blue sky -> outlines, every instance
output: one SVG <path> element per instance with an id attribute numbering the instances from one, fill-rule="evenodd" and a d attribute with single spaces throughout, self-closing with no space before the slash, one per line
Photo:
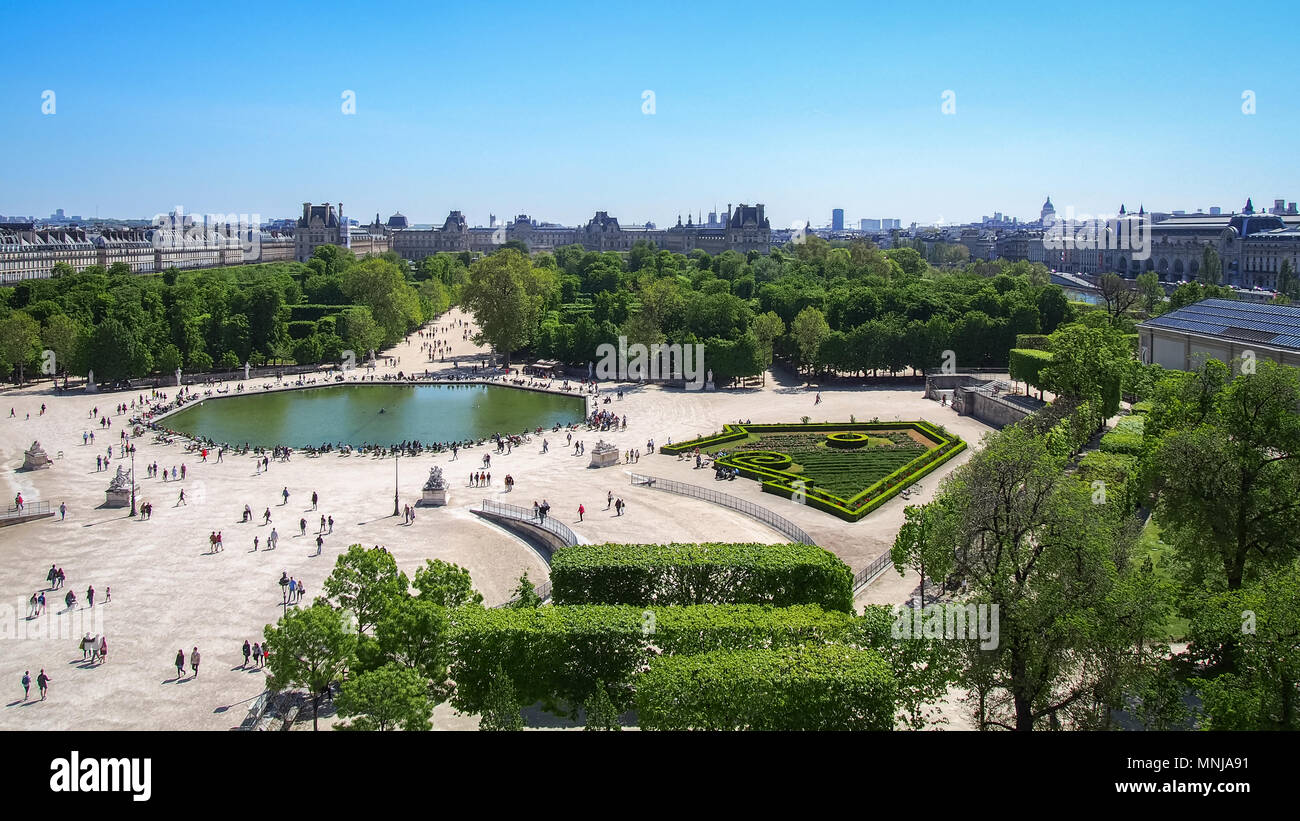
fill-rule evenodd
<path id="1" fill-rule="evenodd" d="M 150 216 L 181 204 L 187 211 L 294 216 L 305 202 L 341 201 L 355 218 L 400 211 L 416 222 L 441 222 L 450 209 L 464 210 L 473 225 L 519 213 L 573 225 L 604 209 L 624 221 L 670 224 L 678 214 L 742 203 L 765 202 L 775 228 L 806 219 L 821 225 L 841 206 L 849 219 L 896 216 L 905 222 L 966 221 L 997 212 L 1034 219 L 1045 195 L 1081 214 L 1111 213 L 1121 204 L 1180 210 L 1300 199 L 1295 43 L 1300 21 L 1293 2 L 1254 2 L 1245 10 L 1209 2 L 975 3 L 577 3 L 191 4 L 87 3 L 72 1 L 53 9 L 25 3 L 5 10 L 6 47 L 0 50 L 0 214 Z M 356 114 L 341 113 L 343 91 L 356 94 Z M 1255 92 L 1256 114 L 1241 113 L 1244 90 Z M 41 113 L 43 91 L 55 91 L 55 114 Z M 955 92 L 956 114 L 940 112 L 944 91 Z M 644 90 L 655 92 L 655 114 L 642 114 Z"/>

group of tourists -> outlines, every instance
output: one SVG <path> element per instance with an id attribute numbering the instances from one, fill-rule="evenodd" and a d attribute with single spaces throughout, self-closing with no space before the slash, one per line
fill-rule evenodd
<path id="1" fill-rule="evenodd" d="M 246 639 L 243 644 L 242 651 L 244 660 L 239 669 L 245 669 L 251 666 L 256 669 L 263 668 L 269 661 L 269 649 L 258 642 L 250 644 Z"/>
<path id="2" fill-rule="evenodd" d="M 305 587 L 301 581 L 293 577 L 288 576 L 287 571 L 282 571 L 282 576 L 279 583 L 282 588 L 283 603 L 290 604 L 296 604 L 305 594 Z"/>

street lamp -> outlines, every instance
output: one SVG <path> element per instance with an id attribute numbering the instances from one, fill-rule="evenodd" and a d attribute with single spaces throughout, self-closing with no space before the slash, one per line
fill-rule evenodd
<path id="1" fill-rule="evenodd" d="M 128 447 L 130 448 L 132 465 L 131 474 L 132 489 L 131 490 L 131 511 L 129 517 L 135 517 L 137 514 L 136 500 L 135 465 L 134 459 L 135 455 L 135 448 L 128 440 Z"/>
<path id="2" fill-rule="evenodd" d="M 394 509 L 393 516 L 399 516 L 399 510 L 398 477 L 398 459 L 400 455 L 400 451 L 396 450 L 394 452 L 395 460 L 394 464 L 395 468 L 394 503 Z"/>

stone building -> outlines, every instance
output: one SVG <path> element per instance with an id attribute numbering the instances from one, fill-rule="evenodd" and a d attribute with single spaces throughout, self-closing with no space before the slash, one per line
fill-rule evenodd
<path id="1" fill-rule="evenodd" d="M 50 277 L 55 264 L 63 262 L 79 272 L 98 263 L 98 249 L 84 228 L 37 228 L 31 223 L 0 223 L 0 282 L 10 283 L 26 279 Z"/>
<path id="2" fill-rule="evenodd" d="M 622 226 L 616 218 L 603 211 L 598 212 L 582 227 L 539 225 L 526 214 L 517 215 L 513 221 L 486 228 L 470 228 L 461 211 L 452 211 L 441 228 L 427 229 L 406 228 L 392 231 L 391 248 L 404 258 L 417 261 L 431 254 L 442 252 L 490 253 L 507 242 L 523 241 L 531 251 L 552 251 L 558 247 L 577 244 L 591 251 L 629 251 L 637 241 L 651 242 L 659 249 L 682 253 L 700 249 L 714 255 L 728 251 L 769 253 L 771 245 L 771 227 L 762 204 L 751 206 L 743 204 L 727 213 L 718 225 L 711 227 L 694 223 L 691 217 L 667 229 L 657 229 L 650 226 Z"/>

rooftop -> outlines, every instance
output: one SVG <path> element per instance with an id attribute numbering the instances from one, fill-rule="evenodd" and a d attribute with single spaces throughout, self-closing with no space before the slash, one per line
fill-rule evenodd
<path id="1" fill-rule="evenodd" d="M 1300 351 L 1300 306 L 1245 302 L 1219 299 L 1207 299 L 1142 322 L 1139 327 L 1164 328 L 1231 339 L 1237 341 Z"/>

